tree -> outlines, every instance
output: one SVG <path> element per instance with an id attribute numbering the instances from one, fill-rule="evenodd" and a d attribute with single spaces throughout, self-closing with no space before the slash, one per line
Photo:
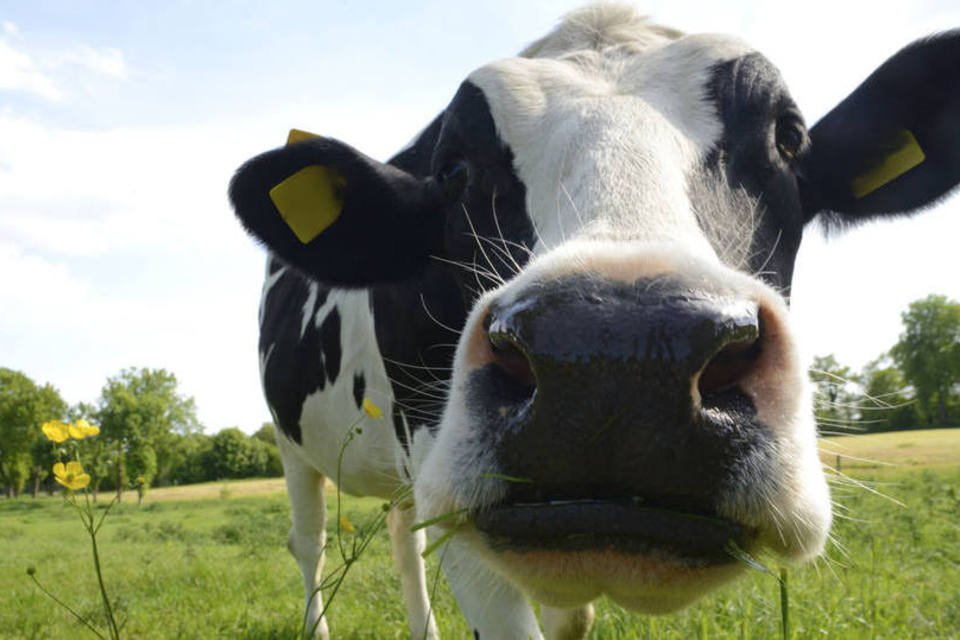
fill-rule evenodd
<path id="1" fill-rule="evenodd" d="M 40 428 L 43 422 L 53 419 L 63 419 L 67 406 L 56 389 L 48 384 L 37 386 L 26 374 L 6 368 L 0 368 L 0 481 L 6 488 L 8 496 L 16 496 L 21 493 L 34 468 L 33 460 L 36 444 L 41 438 Z"/>
<path id="2" fill-rule="evenodd" d="M 200 433 L 175 436 L 170 457 L 170 466 L 164 473 L 163 481 L 175 484 L 188 484 L 202 482 L 215 479 L 208 467 L 212 458 L 213 440 L 211 436 Z"/>
<path id="3" fill-rule="evenodd" d="M 102 390 L 98 418 L 105 439 L 111 443 L 115 456 L 115 473 L 118 501 L 124 488 L 128 483 L 128 466 L 132 467 L 135 477 L 143 476 L 145 481 L 151 481 L 158 468 L 167 466 L 167 457 L 172 455 L 173 435 L 197 433 L 202 429 L 196 417 L 194 399 L 178 394 L 176 375 L 162 369 L 130 368 L 109 379 Z"/>
<path id="4" fill-rule="evenodd" d="M 907 381 L 913 388 L 919 409 L 929 425 L 938 424 L 944 426 L 952 423 L 949 411 L 952 396 L 957 394 L 957 389 L 960 384 L 960 303 L 939 295 L 931 295 L 924 299 L 913 302 L 902 315 L 904 331 L 891 351 L 891 355 Z"/>
<path id="5" fill-rule="evenodd" d="M 276 440 L 276 430 L 273 423 L 267 422 L 262 425 L 260 429 L 251 436 L 257 443 L 266 452 L 267 458 L 265 467 L 259 475 L 270 477 L 279 477 L 283 475 L 283 469 L 282 462 Z"/>
<path id="6" fill-rule="evenodd" d="M 859 419 L 858 404 L 858 396 L 851 388 L 855 376 L 847 366 L 840 365 L 833 354 L 815 357 L 809 372 L 810 379 L 815 384 L 816 390 L 814 401 L 815 416 L 819 431 L 826 434 L 838 432 L 859 432 L 864 429 L 856 425 Z"/>
<path id="7" fill-rule="evenodd" d="M 276 432 L 273 423 L 267 422 L 262 424 L 261 428 L 252 434 L 252 437 L 269 444 L 276 446 Z"/>
<path id="8" fill-rule="evenodd" d="M 915 429 L 920 422 L 917 412 L 916 403 L 911 394 L 903 374 L 890 360 L 886 355 L 867 364 L 861 376 L 861 382 L 864 388 L 865 404 L 861 411 L 865 418 L 864 423 L 868 431 L 885 431 L 909 429 Z"/>
<path id="9" fill-rule="evenodd" d="M 242 431 L 235 427 L 222 430 L 213 437 L 212 448 L 210 455 L 210 469 L 215 479 L 238 478 L 243 478 L 263 475 L 267 462 L 267 453 L 262 442 L 249 437 Z"/>

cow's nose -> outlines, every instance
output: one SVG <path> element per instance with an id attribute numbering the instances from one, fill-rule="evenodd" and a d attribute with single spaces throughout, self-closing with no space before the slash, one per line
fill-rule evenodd
<path id="1" fill-rule="evenodd" d="M 661 278 L 627 284 L 580 276 L 531 289 L 517 297 L 490 307 L 485 327 L 494 361 L 479 378 L 485 375 L 499 415 L 498 458 L 506 474 L 522 479 L 536 498 L 597 497 L 596 493 L 646 495 L 677 502 L 701 502 L 717 492 L 740 443 L 750 440 L 738 432 L 737 412 L 750 411 L 750 401 L 738 384 L 753 372 L 763 347 L 763 332 L 757 302 L 732 295 L 712 294 L 678 280 Z"/>

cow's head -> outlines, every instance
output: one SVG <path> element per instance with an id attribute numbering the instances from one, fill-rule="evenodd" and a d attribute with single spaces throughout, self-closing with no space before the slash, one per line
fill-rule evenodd
<path id="1" fill-rule="evenodd" d="M 519 57 L 494 62 L 472 73 L 415 148 L 423 172 L 382 164 L 335 140 L 310 139 L 263 154 L 239 170 L 230 195 L 244 225 L 285 260 L 326 283 L 356 288 L 409 278 L 438 258 L 457 274 L 471 310 L 461 334 L 440 429 L 415 483 L 421 518 L 460 514 L 445 521 L 519 585 L 545 603 L 569 607 L 605 593 L 630 608 L 655 612 L 680 606 L 740 571 L 735 549 L 772 552 L 788 560 L 806 560 L 822 550 L 832 518 L 828 491 L 818 459 L 809 394 L 788 321 L 786 299 L 804 226 L 820 214 L 839 224 L 916 210 L 949 191 L 960 178 L 960 35 L 956 32 L 916 43 L 897 54 L 810 131 L 772 63 L 740 41 L 726 37 L 682 34 L 654 26 L 621 7 L 592 7 L 574 15 Z"/>

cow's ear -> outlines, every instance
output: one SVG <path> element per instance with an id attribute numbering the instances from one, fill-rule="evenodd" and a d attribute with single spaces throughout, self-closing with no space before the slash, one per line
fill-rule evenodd
<path id="1" fill-rule="evenodd" d="M 810 132 L 811 148 L 802 162 L 800 187 L 806 221 L 823 212 L 830 222 L 853 223 L 877 216 L 911 212 L 934 202 L 955 187 L 960 179 L 960 34 L 958 30 L 920 40 L 903 49 L 886 62 L 847 98 L 816 124 Z"/>
<path id="2" fill-rule="evenodd" d="M 239 168 L 230 185 L 229 196 L 236 213 L 246 229 L 282 259 L 327 284 L 346 287 L 359 287 L 407 278 L 426 267 L 431 255 L 440 251 L 444 230 L 443 204 L 433 180 L 418 178 L 395 167 L 378 162 L 339 141 L 307 135 L 294 131 L 287 146 L 258 155 Z"/>

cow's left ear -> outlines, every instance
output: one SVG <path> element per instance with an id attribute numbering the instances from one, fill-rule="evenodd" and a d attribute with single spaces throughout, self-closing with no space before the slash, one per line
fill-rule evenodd
<path id="1" fill-rule="evenodd" d="M 890 58 L 847 98 L 817 123 L 810 132 L 811 142 L 810 152 L 802 162 L 800 186 L 805 220 L 809 221 L 822 212 L 833 222 L 853 223 L 882 215 L 911 212 L 931 203 L 943 196 L 960 182 L 960 29 L 917 41 Z"/>
<path id="2" fill-rule="evenodd" d="M 340 141 L 315 136 L 294 130 L 286 146 L 265 153 L 250 160 L 239 169 L 230 184 L 229 196 L 238 217 L 246 229 L 282 259 L 324 283 L 342 287 L 364 287 L 410 277 L 425 268 L 432 254 L 441 252 L 444 226 L 442 195 L 431 178 L 424 179 L 372 159 Z"/>

